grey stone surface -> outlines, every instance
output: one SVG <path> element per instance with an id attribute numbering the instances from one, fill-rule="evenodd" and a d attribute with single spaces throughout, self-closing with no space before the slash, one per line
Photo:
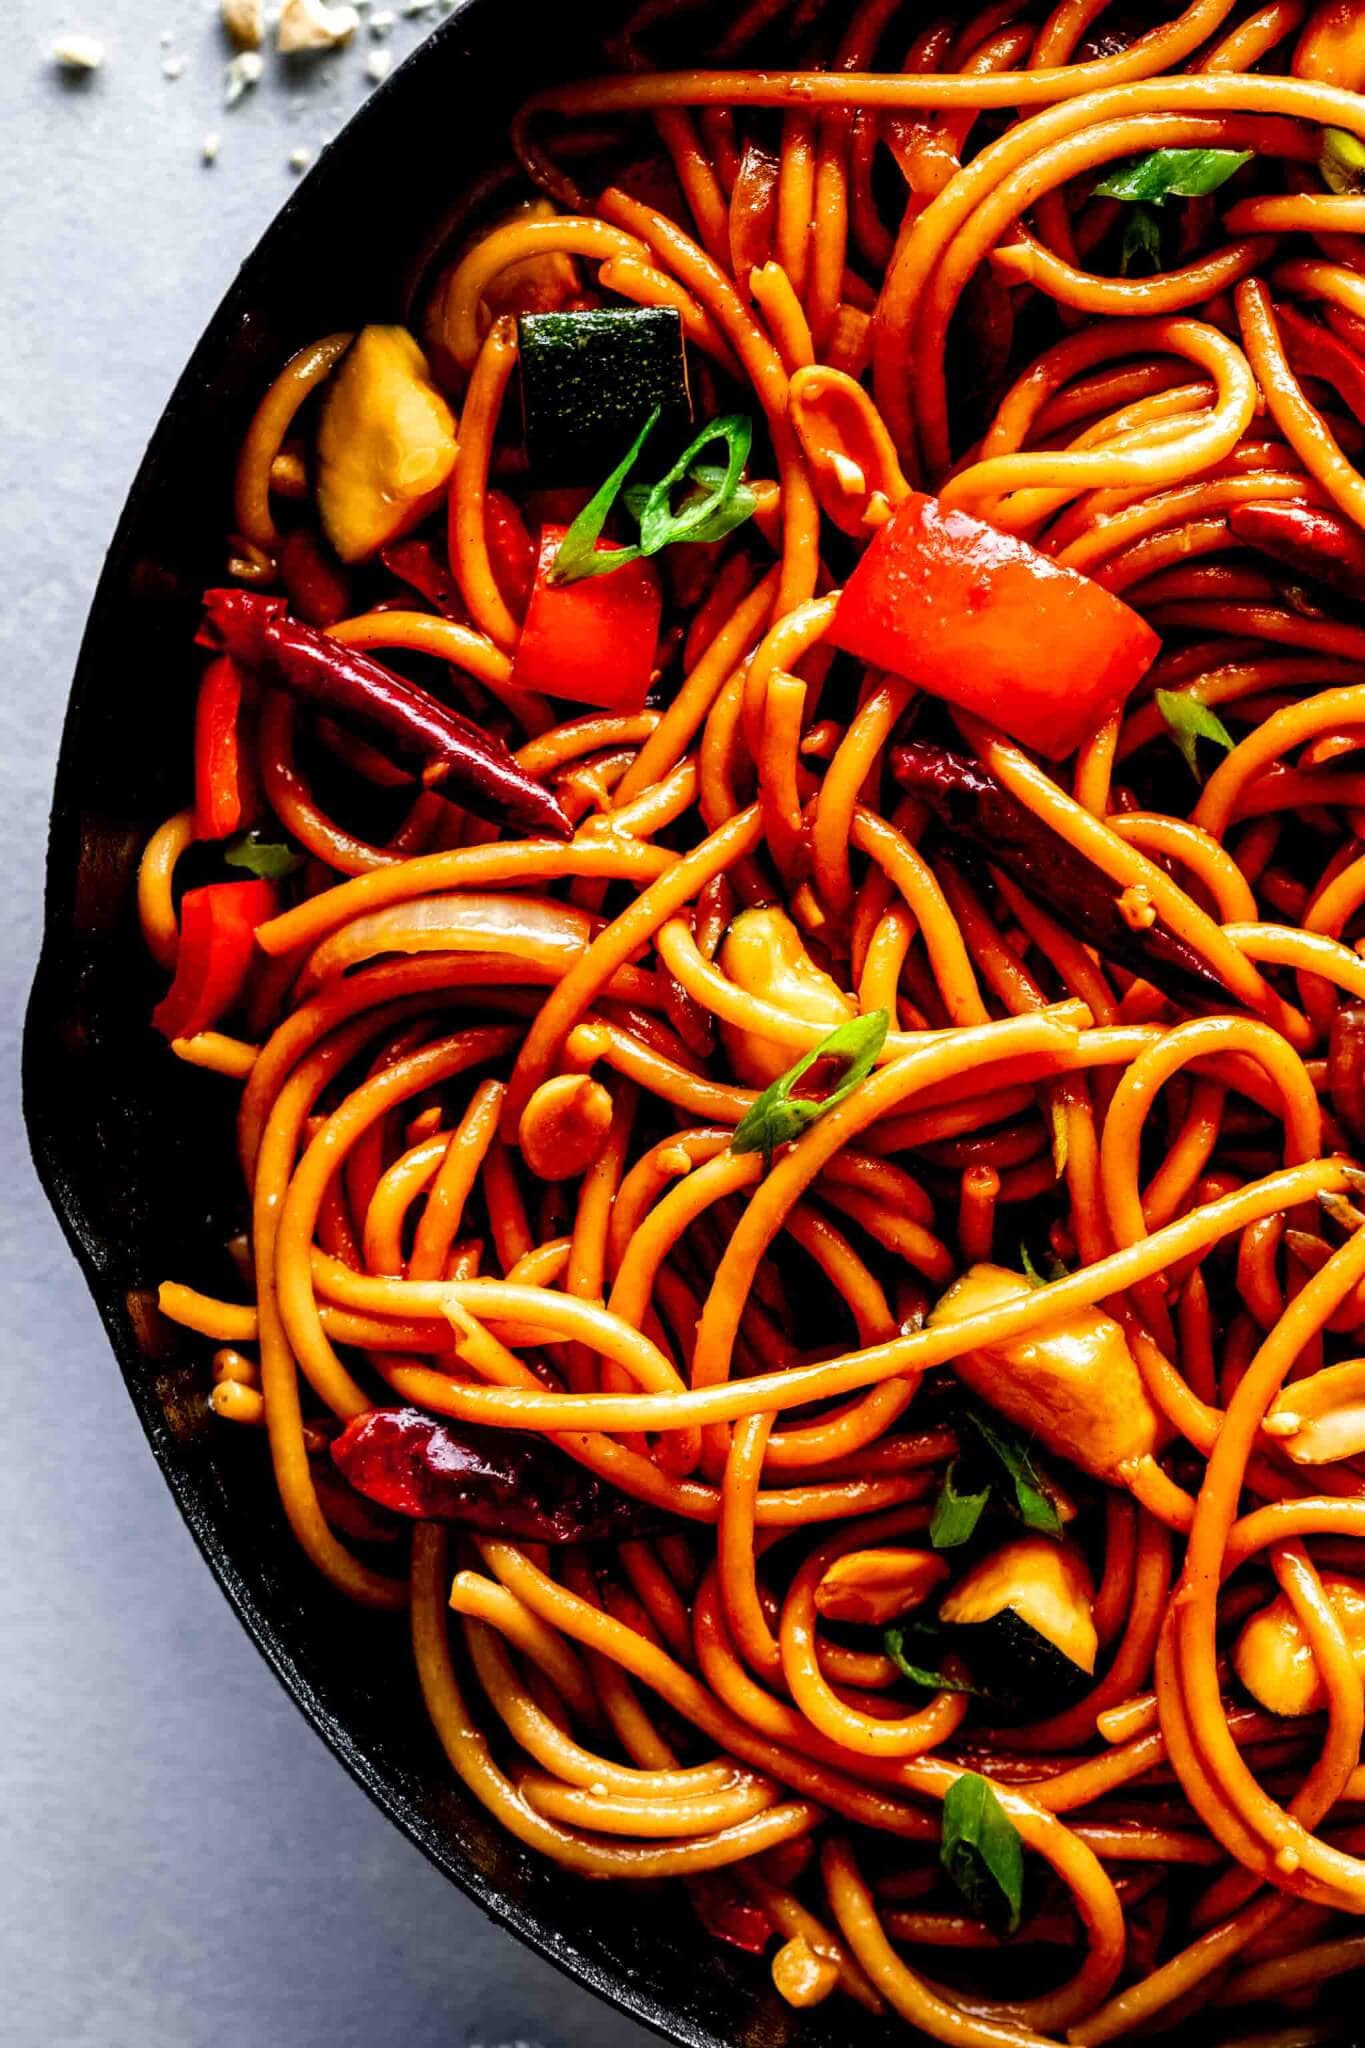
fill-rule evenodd
<path id="1" fill-rule="evenodd" d="M 0 1500 L 0 2042 L 14 2048 L 642 2048 L 646 2036 L 578 1991 L 483 1920 L 386 1824 L 307 1729 L 232 1618 L 162 1487 L 81 1284 L 33 1180 L 18 1114 L 17 1041 L 39 927 L 41 868 L 51 772 L 69 675 L 106 539 L 171 383 L 235 268 L 290 189 L 289 152 L 326 141 L 363 96 L 369 42 L 290 80 L 274 68 L 253 97 L 225 112 L 215 0 L 9 0 L 0 31 L 0 1048 L 0 1330 L 4 1330 Z M 46 60 L 53 34 L 83 28 L 107 37 L 107 67 L 84 84 L 63 83 Z M 406 50 L 435 15 L 400 21 L 391 46 Z M 223 135 L 219 163 L 203 167 L 200 142 L 214 128 Z M 184 74 L 167 80 L 162 60 L 182 54 Z"/>

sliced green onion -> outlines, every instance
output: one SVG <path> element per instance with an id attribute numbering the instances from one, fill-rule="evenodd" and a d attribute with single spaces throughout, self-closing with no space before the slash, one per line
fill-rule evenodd
<path id="1" fill-rule="evenodd" d="M 1162 219 L 1155 206 L 1144 202 L 1130 204 L 1125 214 L 1119 262 L 1121 276 L 1128 277 L 1152 275 L 1164 267 Z"/>
<path id="2" fill-rule="evenodd" d="M 759 1096 L 740 1122 L 730 1143 L 733 1153 L 762 1151 L 769 1161 L 775 1148 L 797 1137 L 815 1121 L 843 1101 L 870 1075 L 886 1037 L 890 1020 L 885 1009 L 854 1018 L 836 1028 Z M 817 1062 L 829 1057 L 847 1062 L 839 1084 L 827 1095 L 819 1099 L 793 1098 L 792 1088 Z"/>
<path id="3" fill-rule="evenodd" d="M 1365 141 L 1348 131 L 1330 127 L 1323 130 L 1318 169 L 1330 191 L 1337 194 L 1357 193 L 1365 189 Z"/>
<path id="4" fill-rule="evenodd" d="M 978 1492 L 968 1493 L 958 1489 L 958 1463 L 955 1459 L 948 1467 L 932 1516 L 929 1531 L 931 1545 L 937 1550 L 959 1548 L 970 1540 L 989 1501 L 992 1489 L 989 1482 Z"/>
<path id="5" fill-rule="evenodd" d="M 609 515 L 652 430 L 660 418 L 661 408 L 655 405 L 631 448 L 572 522 L 545 577 L 552 587 L 611 572 L 642 555 L 642 549 L 635 546 L 597 552 L 597 543 Z"/>
<path id="6" fill-rule="evenodd" d="M 986 1698 L 991 1696 L 970 1681 L 941 1669 L 941 1632 L 930 1623 L 900 1622 L 883 1630 L 883 1647 L 888 1658 L 910 1682 L 926 1691 L 961 1693 Z M 924 1663 L 917 1662 L 917 1654 L 934 1661 Z"/>
<path id="7" fill-rule="evenodd" d="M 1206 705 L 1187 692 L 1158 689 L 1155 694 L 1155 702 L 1160 713 L 1196 781 L 1203 781 L 1197 754 L 1197 741 L 1204 738 L 1231 752 L 1236 743 L 1221 719 Z"/>
<path id="8" fill-rule="evenodd" d="M 1169 197 L 1186 198 L 1203 197 L 1217 190 L 1251 159 L 1253 152 L 1211 148 L 1161 148 L 1118 167 L 1093 188 L 1094 196 L 1159 206 Z"/>
<path id="9" fill-rule="evenodd" d="M 969 1413 L 969 1421 L 1009 1478 L 1015 1511 L 1026 1528 L 1058 1540 L 1062 1534 L 1062 1525 L 1056 1506 L 1041 1484 L 1026 1444 L 1000 1425 L 994 1416 L 989 1418 L 973 1408 Z"/>
<path id="10" fill-rule="evenodd" d="M 752 423 L 746 415 L 724 415 L 708 424 L 663 478 L 651 488 L 641 506 L 639 516 L 642 551 L 649 555 L 677 542 L 721 537 L 714 529 L 716 521 L 727 515 L 739 488 L 752 443 Z M 683 480 L 695 474 L 695 466 L 704 450 L 717 441 L 725 443 L 728 458 L 723 470 L 711 468 L 712 482 L 674 511 L 672 505 L 672 491 Z"/>
<path id="11" fill-rule="evenodd" d="M 757 497 L 742 475 L 752 445 L 753 425 L 746 415 L 727 415 L 709 423 L 664 477 L 652 486 L 625 482 L 638 460 L 647 437 L 660 416 L 657 406 L 631 449 L 571 525 L 546 576 L 550 585 L 562 585 L 590 576 L 609 574 L 626 563 L 654 555 L 670 545 L 719 541 L 755 514 Z M 640 543 L 598 553 L 596 544 L 617 498 L 640 527 Z M 726 444 L 727 459 L 724 465 L 698 462 L 697 457 L 717 440 Z M 672 496 L 682 482 L 693 485 L 675 511 Z"/>
<path id="12" fill-rule="evenodd" d="M 236 839 L 224 849 L 223 858 L 229 866 L 245 870 L 260 879 L 278 880 L 293 872 L 302 865 L 302 856 L 289 844 L 264 841 L 254 829 Z"/>

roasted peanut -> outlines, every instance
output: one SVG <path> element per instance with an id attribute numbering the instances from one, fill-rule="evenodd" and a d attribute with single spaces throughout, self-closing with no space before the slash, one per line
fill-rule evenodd
<path id="1" fill-rule="evenodd" d="M 949 1577 L 949 1566 L 940 1556 L 929 1550 L 892 1547 L 851 1552 L 833 1562 L 814 1591 L 817 1611 L 827 1619 L 880 1627 L 918 1606 Z"/>
<path id="2" fill-rule="evenodd" d="M 587 1171 L 600 1155 L 612 1122 L 612 1099 L 606 1087 L 586 1074 L 561 1074 L 542 1084 L 533 1094 L 521 1116 L 517 1139 L 529 1170 L 543 1181 L 554 1181 L 575 1178 Z"/>

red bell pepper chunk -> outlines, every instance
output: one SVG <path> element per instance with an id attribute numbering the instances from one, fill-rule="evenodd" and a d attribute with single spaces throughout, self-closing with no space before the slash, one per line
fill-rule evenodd
<path id="1" fill-rule="evenodd" d="M 258 808 L 258 791 L 248 752 L 243 747 L 240 726 L 244 680 L 242 672 L 232 659 L 222 655 L 208 665 L 201 680 L 196 710 L 195 745 L 195 838 L 209 840 L 226 838 L 248 824 Z"/>
<path id="2" fill-rule="evenodd" d="M 911 493 L 873 539 L 841 593 L 827 639 L 874 668 L 891 671 L 1000 729 L 1050 759 L 1063 759 L 1097 729 L 1147 670 L 1160 646 L 1158 636 L 1133 610 L 1095 582 L 1043 556 L 1028 543 L 919 493 Z"/>
<path id="3" fill-rule="evenodd" d="M 555 586 L 545 580 L 567 530 L 561 525 L 546 525 L 541 532 L 535 581 L 513 664 L 513 683 L 523 688 L 621 713 L 636 713 L 643 707 L 652 679 L 662 613 L 662 587 L 650 561 L 636 559 L 610 574 Z M 599 540 L 599 553 L 612 545 Z"/>
<path id="4" fill-rule="evenodd" d="M 213 1026 L 240 1003 L 256 953 L 256 928 L 277 913 L 278 899 L 274 886 L 265 880 L 253 880 L 236 883 L 214 884 L 187 891 L 180 908 L 180 934 L 173 985 L 153 1013 L 152 1023 L 169 1040 L 190 1037 Z"/>

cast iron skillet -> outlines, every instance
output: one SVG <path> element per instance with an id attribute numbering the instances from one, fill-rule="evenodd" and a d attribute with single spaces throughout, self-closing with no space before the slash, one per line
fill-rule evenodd
<path id="1" fill-rule="evenodd" d="M 128 499 L 96 596 L 72 690 L 57 773 L 48 862 L 45 941 L 28 1012 L 24 1059 L 25 1109 L 36 1167 L 91 1288 L 156 1459 L 207 1561 L 263 1655 L 351 1774 L 444 1872 L 523 1941 L 619 2007 L 686 2048 L 771 2048 L 798 2035 L 807 2048 L 855 2048 L 890 2036 L 850 2006 L 798 2017 L 774 1997 L 763 1965 L 712 1945 L 672 1894 L 577 1883 L 512 1844 L 464 1794 L 432 1737 L 418 1699 L 403 1625 L 340 1602 L 305 1565 L 283 1523 L 259 1437 L 214 1423 L 206 1408 L 206 1346 L 162 1324 L 154 1306 L 157 1281 L 170 1276 L 231 1293 L 222 1244 L 245 1220 L 227 1105 L 231 1090 L 174 1062 L 146 1022 L 157 992 L 132 916 L 136 858 L 152 827 L 185 800 L 191 704 L 191 639 L 200 590 L 220 578 L 234 452 L 256 397 L 291 351 L 325 332 L 403 316 L 411 263 L 463 187 L 505 155 L 507 117 L 531 88 L 600 63 L 598 36 L 626 11 L 619 0 L 597 0 L 592 9 L 513 8 L 503 0 L 468 0 L 355 118 L 275 221 L 214 317 L 171 398 Z"/>

